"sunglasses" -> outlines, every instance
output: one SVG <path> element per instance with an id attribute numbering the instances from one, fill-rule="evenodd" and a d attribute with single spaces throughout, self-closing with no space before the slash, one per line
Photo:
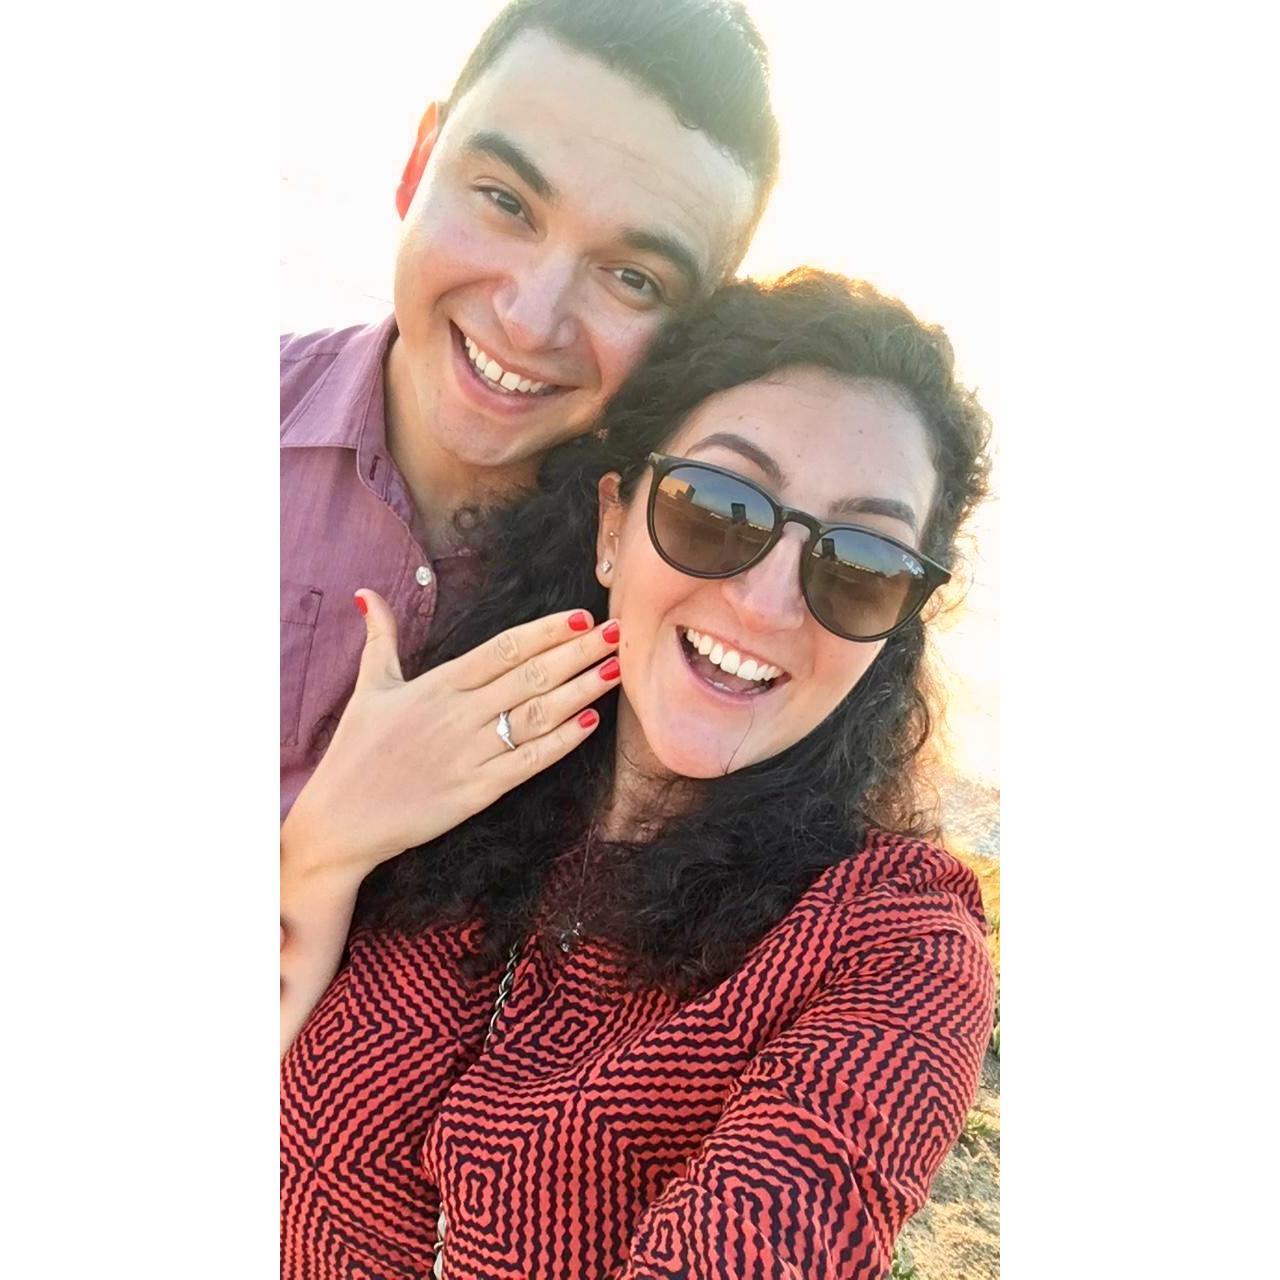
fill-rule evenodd
<path id="1" fill-rule="evenodd" d="M 800 569 L 801 590 L 812 615 L 825 628 L 846 640 L 867 642 L 885 639 L 915 617 L 935 590 L 950 580 L 950 572 L 905 544 L 869 528 L 850 524 L 825 524 L 806 512 L 780 505 L 757 484 L 719 466 L 651 452 L 645 461 L 655 470 L 646 513 L 650 540 L 661 558 L 678 571 L 697 578 L 724 579 L 747 571 L 770 553 L 791 521 L 803 525 L 809 532 Z"/>

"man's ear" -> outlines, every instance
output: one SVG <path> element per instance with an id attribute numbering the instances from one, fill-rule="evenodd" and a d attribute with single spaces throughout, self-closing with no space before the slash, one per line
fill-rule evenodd
<path id="1" fill-rule="evenodd" d="M 442 122 L 441 104 L 433 101 L 425 111 L 420 122 L 414 149 L 405 167 L 396 195 L 396 205 L 400 218 L 404 219 L 415 194 L 436 141 Z"/>
<path id="2" fill-rule="evenodd" d="M 620 497 L 620 475 L 616 472 L 608 472 L 598 481 L 598 527 L 596 557 L 596 576 L 599 583 L 607 589 L 612 585 L 618 556 L 619 534 L 625 510 Z"/>

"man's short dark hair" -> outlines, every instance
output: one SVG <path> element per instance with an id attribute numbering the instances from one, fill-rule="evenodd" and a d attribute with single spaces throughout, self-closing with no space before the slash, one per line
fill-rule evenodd
<path id="1" fill-rule="evenodd" d="M 516 37 L 535 30 L 595 59 L 665 101 L 684 126 L 702 132 L 750 175 L 756 186 L 755 214 L 748 232 L 753 232 L 776 180 L 779 160 L 778 126 L 768 96 L 768 49 L 740 0 L 513 0 L 488 27 L 459 75 L 449 99 L 450 108 L 473 86 Z"/>

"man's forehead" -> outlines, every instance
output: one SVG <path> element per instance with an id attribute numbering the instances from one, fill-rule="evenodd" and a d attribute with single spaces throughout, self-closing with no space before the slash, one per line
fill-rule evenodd
<path id="1" fill-rule="evenodd" d="M 669 105 L 658 95 L 593 54 L 577 48 L 546 32 L 537 29 L 522 31 L 510 41 L 451 107 L 451 116 L 461 110 L 481 109 L 496 113 L 532 111 L 573 115 L 585 108 L 606 111 L 615 100 L 641 96 L 656 109 L 675 117 Z"/>
<path id="2" fill-rule="evenodd" d="M 502 138 L 536 166 L 539 176 L 572 203 L 586 203 L 622 228 L 644 233 L 673 234 L 688 240 L 713 284 L 739 243 L 754 211 L 756 184 L 749 174 L 704 133 L 681 123 L 668 103 L 627 76 L 539 31 L 519 35 L 454 105 L 445 124 L 448 147 L 462 149 L 479 136 Z"/>

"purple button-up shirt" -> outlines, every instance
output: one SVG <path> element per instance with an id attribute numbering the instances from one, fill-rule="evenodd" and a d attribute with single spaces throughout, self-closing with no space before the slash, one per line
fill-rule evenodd
<path id="1" fill-rule="evenodd" d="M 281 797 L 282 819 L 322 756 L 353 689 L 366 630 L 352 598 L 358 588 L 372 588 L 385 598 L 397 619 L 402 663 L 421 650 L 443 603 L 452 609 L 469 588 L 473 559 L 464 552 L 429 560 L 416 530 L 421 526 L 408 490 L 387 449 L 382 365 L 396 330 L 393 317 L 378 325 L 281 338 Z"/>

